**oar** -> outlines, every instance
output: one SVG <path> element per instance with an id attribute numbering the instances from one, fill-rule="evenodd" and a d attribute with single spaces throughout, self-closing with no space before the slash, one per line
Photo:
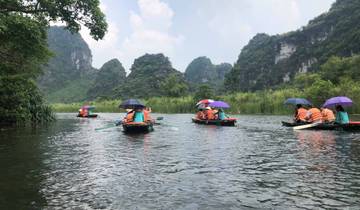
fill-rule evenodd
<path id="1" fill-rule="evenodd" d="M 100 128 L 96 128 L 95 130 L 97 131 L 106 129 L 111 128 L 118 126 L 122 124 L 122 121 L 120 120 L 116 120 L 114 124 L 111 124 L 107 126 Z"/>
<path id="2" fill-rule="evenodd" d="M 300 130 L 314 127 L 319 126 L 317 125 L 321 124 L 321 122 L 316 122 L 318 123 L 313 123 L 304 125 L 298 126 L 293 127 L 293 130 Z"/>

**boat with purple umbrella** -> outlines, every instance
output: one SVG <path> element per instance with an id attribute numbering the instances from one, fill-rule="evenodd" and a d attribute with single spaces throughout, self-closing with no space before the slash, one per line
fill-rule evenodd
<path id="1" fill-rule="evenodd" d="M 201 107 L 201 109 L 199 108 L 198 106 L 199 110 L 196 116 L 192 118 L 192 122 L 199 124 L 209 125 L 226 126 L 234 126 L 237 121 L 237 119 L 235 118 L 231 118 L 226 116 L 223 110 L 224 109 L 230 108 L 230 105 L 225 102 L 221 101 L 213 101 L 209 103 L 208 103 L 207 107 Z M 212 117 L 209 117 L 209 113 L 211 113 Z M 201 110 L 202 109 L 205 109 L 205 111 Z M 215 115 L 214 111 L 216 111 Z M 215 110 L 218 109 L 218 111 Z"/>

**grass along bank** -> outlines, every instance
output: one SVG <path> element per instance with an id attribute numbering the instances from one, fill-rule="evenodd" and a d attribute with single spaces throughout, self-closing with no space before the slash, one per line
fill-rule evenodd
<path id="1" fill-rule="evenodd" d="M 263 91 L 251 93 L 237 93 L 216 97 L 214 98 L 217 100 L 222 100 L 228 102 L 232 108 L 226 110 L 227 113 L 236 114 L 262 114 L 285 115 L 291 114 L 293 111 L 293 106 L 286 106 L 283 104 L 286 99 L 292 97 L 306 97 L 305 93 L 297 89 L 293 89 L 285 89 L 273 91 Z M 197 101 L 191 96 L 184 97 L 156 97 L 143 100 L 141 101 L 152 108 L 153 112 L 160 113 L 192 113 L 196 112 L 195 105 Z M 118 108 L 118 107 L 122 100 L 108 100 L 106 101 L 96 101 L 88 102 L 87 104 L 96 106 L 95 112 L 121 112 L 125 111 Z M 52 105 L 52 107 L 55 112 L 77 112 L 80 107 L 86 103 L 74 103 L 66 104 L 57 103 Z M 359 107 L 355 103 L 354 107 L 348 109 L 349 113 L 360 113 Z M 322 104 L 317 104 L 315 105 L 319 106 Z"/>

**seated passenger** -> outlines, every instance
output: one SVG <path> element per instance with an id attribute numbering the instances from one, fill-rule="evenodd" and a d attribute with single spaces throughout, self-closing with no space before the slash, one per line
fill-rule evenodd
<path id="1" fill-rule="evenodd" d="M 317 108 L 313 106 L 312 108 L 308 110 L 306 117 L 307 122 L 312 123 L 322 122 L 322 118 L 321 111 Z"/>
<path id="2" fill-rule="evenodd" d="M 341 105 L 337 105 L 336 108 L 336 118 L 335 122 L 339 124 L 348 124 L 349 122 L 349 118 L 348 114 Z"/>
<path id="3" fill-rule="evenodd" d="M 126 109 L 127 113 L 124 119 L 124 122 L 133 122 L 134 116 L 134 110 L 132 109 Z"/>
<path id="4" fill-rule="evenodd" d="M 294 120 L 294 121 L 298 123 L 302 123 L 306 122 L 306 118 L 307 114 L 308 111 L 304 108 L 303 108 L 301 104 L 297 104 L 295 109 Z"/>
<path id="5" fill-rule="evenodd" d="M 327 108 L 322 107 L 321 110 L 322 118 L 323 122 L 327 123 L 331 123 L 335 121 L 335 117 L 333 111 Z"/>
<path id="6" fill-rule="evenodd" d="M 215 116 L 213 111 L 210 107 L 206 107 L 205 114 L 206 112 L 206 120 L 214 120 L 215 118 Z"/>
<path id="7" fill-rule="evenodd" d="M 226 119 L 226 115 L 223 109 L 219 109 L 218 112 L 218 119 L 221 120 L 222 120 Z"/>
<path id="8" fill-rule="evenodd" d="M 151 115 L 150 117 L 151 109 L 150 107 L 145 107 L 147 108 L 143 110 L 144 116 L 144 122 L 151 122 L 152 120 Z"/>
<path id="9" fill-rule="evenodd" d="M 199 110 L 196 114 L 196 118 L 201 120 L 205 119 L 205 115 L 203 111 L 204 110 Z"/>
<path id="10" fill-rule="evenodd" d="M 136 123 L 140 122 L 144 122 L 145 118 L 144 120 L 144 114 L 143 109 L 139 108 L 136 108 L 134 114 L 133 122 L 138 122 Z"/>

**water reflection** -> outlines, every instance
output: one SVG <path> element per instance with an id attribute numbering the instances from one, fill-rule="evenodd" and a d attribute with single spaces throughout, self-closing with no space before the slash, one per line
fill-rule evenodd
<path id="1" fill-rule="evenodd" d="M 359 134 L 353 133 L 307 131 L 295 132 L 280 125 L 281 117 L 265 116 L 241 116 L 238 127 L 224 127 L 197 125 L 190 122 L 191 115 L 164 115 L 163 125 L 155 127 L 155 132 L 137 135 L 125 135 L 119 127 L 95 131 L 96 128 L 105 127 L 117 118 L 117 114 L 102 114 L 100 119 L 76 119 L 71 115 L 62 115 L 54 127 L 24 131 L 0 131 L 0 167 L 7 170 L 0 174 L 0 209 L 66 209 L 246 209 L 250 208 L 261 209 L 330 209 L 351 208 L 356 209 L 360 204 L 360 145 Z"/>

